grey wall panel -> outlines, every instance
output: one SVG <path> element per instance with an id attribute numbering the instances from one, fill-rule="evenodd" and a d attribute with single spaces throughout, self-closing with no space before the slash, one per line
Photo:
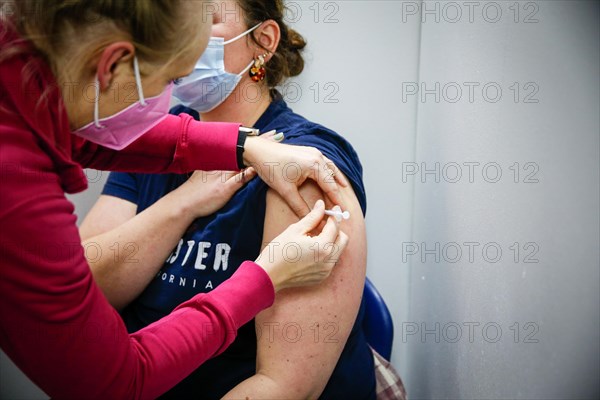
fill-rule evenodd
<path id="1" fill-rule="evenodd" d="M 598 6 L 595 2 L 517 2 L 522 18 L 515 23 L 514 2 L 496 3 L 504 14 L 497 22 L 489 7 L 488 20 L 475 14 L 474 22 L 449 23 L 442 18 L 437 22 L 430 18 L 423 23 L 420 79 L 433 93 L 419 99 L 416 159 L 420 167 L 434 170 L 439 164 L 440 174 L 415 174 L 414 247 L 406 251 L 411 267 L 410 316 L 403 331 L 409 352 L 410 388 L 413 398 L 594 398 L 598 396 L 598 294 L 599 270 L 598 163 L 599 157 Z M 523 22 L 523 11 L 534 12 L 535 23 Z M 456 102 L 456 83 L 465 90 L 461 99 Z M 440 83 L 440 101 L 436 101 L 435 82 Z M 473 99 L 468 99 L 468 85 L 475 87 Z M 470 182 L 468 165 L 473 162 L 474 173 Z M 474 248 L 473 260 L 469 259 L 469 248 Z M 435 2 L 424 3 L 433 11 Z M 458 164 L 463 178 L 457 180 Z M 503 94 L 495 99 L 499 88 Z"/>

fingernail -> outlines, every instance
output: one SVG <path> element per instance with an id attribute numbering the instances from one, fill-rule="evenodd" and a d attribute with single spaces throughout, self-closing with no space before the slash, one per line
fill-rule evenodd
<path id="1" fill-rule="evenodd" d="M 324 201 L 320 199 L 315 203 L 315 208 L 324 208 Z"/>
<path id="2" fill-rule="evenodd" d="M 273 139 L 276 141 L 282 141 L 284 138 L 284 134 L 281 132 L 278 133 L 273 136 Z"/>

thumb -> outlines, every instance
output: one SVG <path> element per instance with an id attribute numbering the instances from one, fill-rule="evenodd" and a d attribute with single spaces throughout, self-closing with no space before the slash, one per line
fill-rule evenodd
<path id="1" fill-rule="evenodd" d="M 291 185 L 291 189 L 281 191 L 280 195 L 286 202 L 290 208 L 299 218 L 303 218 L 309 213 L 310 209 L 307 204 L 304 200 L 299 193 L 298 189 L 295 185 Z"/>
<path id="2" fill-rule="evenodd" d="M 256 171 L 251 167 L 239 173 L 234 175 L 227 180 L 225 184 L 227 188 L 228 193 L 232 195 L 243 186 L 251 180 L 256 176 Z"/>
<path id="3" fill-rule="evenodd" d="M 256 170 L 252 167 L 249 167 L 242 171 L 242 180 L 241 178 L 242 184 L 244 184 L 252 180 L 257 174 Z"/>
<path id="4" fill-rule="evenodd" d="M 323 200 L 319 199 L 315 204 L 314 208 L 303 218 L 297 223 L 302 233 L 305 234 L 314 230 L 319 224 L 325 216 L 325 205 Z"/>

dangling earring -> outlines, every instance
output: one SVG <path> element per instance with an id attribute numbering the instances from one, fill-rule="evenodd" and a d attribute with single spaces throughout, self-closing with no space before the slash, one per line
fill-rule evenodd
<path id="1" fill-rule="evenodd" d="M 263 81 L 266 75 L 264 56 L 265 58 L 268 54 L 266 52 L 264 55 L 259 55 L 254 62 L 254 65 L 250 68 L 249 72 L 250 78 L 255 82 Z"/>

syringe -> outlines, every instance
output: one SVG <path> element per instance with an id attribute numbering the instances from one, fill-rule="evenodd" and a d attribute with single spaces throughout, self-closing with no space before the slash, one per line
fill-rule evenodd
<path id="1" fill-rule="evenodd" d="M 341 219 L 347 220 L 351 217 L 349 211 L 343 211 L 342 213 L 342 210 L 340 206 L 334 206 L 332 210 L 325 210 L 325 214 L 328 215 L 332 216 L 336 218 L 336 221 L 340 222 L 343 220 Z"/>

